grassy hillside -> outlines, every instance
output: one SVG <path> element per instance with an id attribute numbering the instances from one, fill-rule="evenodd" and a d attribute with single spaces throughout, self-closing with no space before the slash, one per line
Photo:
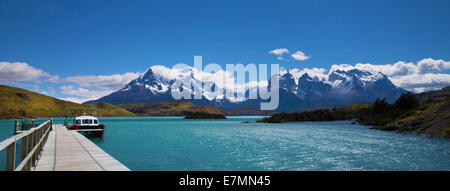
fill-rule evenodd
<path id="1" fill-rule="evenodd" d="M 417 94 L 417 98 L 418 97 L 420 102 L 423 103 L 428 103 L 433 102 L 435 103 L 443 101 L 447 99 L 450 95 L 450 86 L 446 86 L 448 87 L 445 87 L 440 90 L 423 92 L 424 93 Z"/>
<path id="2" fill-rule="evenodd" d="M 376 129 L 385 130 L 391 130 L 399 132 L 404 132 L 422 134 L 430 135 L 439 137 L 450 138 L 450 98 L 448 98 L 439 102 L 427 105 L 416 111 L 411 115 L 384 126 L 376 127 Z"/>
<path id="3" fill-rule="evenodd" d="M 112 104 L 101 102 L 100 103 L 88 104 L 83 104 L 83 106 L 85 106 L 92 107 L 96 109 L 97 116 L 108 117 L 120 116 L 125 117 L 133 117 L 138 115 Z"/>
<path id="4" fill-rule="evenodd" d="M 58 99 L 23 89 L 4 85 L 0 85 L 0 118 L 18 118 L 25 117 L 29 118 L 36 117 L 64 117 L 66 107 L 87 107 L 96 108 L 96 112 L 98 116 L 136 116 L 133 113 L 113 105 L 105 103 L 88 104 L 84 105 Z"/>
<path id="5" fill-rule="evenodd" d="M 385 125 L 375 127 L 375 129 L 386 130 L 401 132 L 414 133 L 427 135 L 446 138 L 450 138 L 450 86 L 438 91 L 426 92 L 418 95 L 418 97 L 421 102 L 419 107 L 406 113 L 407 114 Z"/>
<path id="6" fill-rule="evenodd" d="M 180 116 L 185 115 L 191 113 L 198 112 L 223 115 L 225 114 L 222 111 L 214 106 L 202 105 L 197 106 L 187 101 L 163 101 L 165 102 L 143 103 L 127 103 L 116 105 L 122 108 L 135 113 L 140 116 Z"/>

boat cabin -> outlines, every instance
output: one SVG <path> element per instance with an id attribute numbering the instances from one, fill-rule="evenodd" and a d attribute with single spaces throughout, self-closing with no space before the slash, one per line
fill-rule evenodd
<path id="1" fill-rule="evenodd" d="M 97 117 L 85 115 L 75 117 L 73 121 L 73 124 L 68 125 L 67 128 L 70 130 L 74 130 L 80 132 L 93 134 L 100 137 L 101 138 L 103 138 L 104 130 L 105 130 L 105 126 L 104 124 L 100 124 Z"/>
<path id="2" fill-rule="evenodd" d="M 98 121 L 97 117 L 89 116 L 79 116 L 74 119 L 74 123 L 73 124 L 77 126 L 97 126 L 99 125 L 99 121 Z"/>

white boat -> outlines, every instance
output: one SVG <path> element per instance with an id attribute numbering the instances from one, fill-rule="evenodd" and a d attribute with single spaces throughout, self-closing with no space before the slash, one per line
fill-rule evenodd
<path id="1" fill-rule="evenodd" d="M 79 116 L 74 119 L 74 123 L 73 124 L 77 126 L 84 127 L 94 127 L 99 125 L 99 122 L 97 117 L 90 116 L 84 115 L 86 116 Z"/>
<path id="2" fill-rule="evenodd" d="M 100 124 L 98 118 L 93 116 L 85 115 L 81 115 L 83 116 L 78 116 L 74 118 L 73 123 L 73 124 L 67 126 L 69 130 L 73 130 L 85 132 L 92 132 L 96 134 L 98 136 L 102 138 L 105 129 L 105 125 L 104 124 Z"/>

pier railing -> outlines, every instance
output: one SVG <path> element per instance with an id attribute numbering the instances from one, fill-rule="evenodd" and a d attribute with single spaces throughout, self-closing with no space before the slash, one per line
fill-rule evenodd
<path id="1" fill-rule="evenodd" d="M 41 118 L 35 118 L 31 119 L 27 118 L 22 118 L 21 120 L 20 127 L 20 131 L 25 131 L 30 129 L 34 127 L 36 127 L 43 123 L 47 121 L 49 119 Z M 16 124 L 17 123 L 20 121 L 16 120 Z M 17 130 L 19 130 L 18 127 Z M 19 128 L 19 125 L 18 126 Z"/>
<path id="2" fill-rule="evenodd" d="M 48 120 L 38 126 L 22 132 L 11 137 L 1 142 L 0 143 L 0 151 L 7 149 L 6 156 L 6 171 L 28 171 L 36 165 L 36 161 L 38 158 L 47 139 L 52 127 L 52 120 Z M 21 145 L 21 155 L 20 164 L 15 168 L 16 156 L 16 148 L 18 140 L 22 140 Z"/>

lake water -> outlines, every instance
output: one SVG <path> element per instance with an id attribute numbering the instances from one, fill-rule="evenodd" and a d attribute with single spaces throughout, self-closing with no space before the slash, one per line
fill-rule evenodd
<path id="1" fill-rule="evenodd" d="M 238 116 L 240 117 L 229 117 L 225 120 L 186 120 L 180 117 L 112 117 L 100 118 L 101 122 L 107 125 L 103 141 L 95 138 L 91 139 L 108 153 L 120 161 L 132 170 L 264 170 L 450 170 L 450 140 L 374 130 L 367 126 L 353 125 L 348 121 L 287 123 L 277 124 L 245 123 L 240 122 L 257 120 L 263 117 Z M 0 120 L 0 141 L 12 135 L 14 120 Z M 4 151 L 0 155 L 0 166 L 4 169 L 5 160 Z M 55 122 L 61 123 L 65 119 L 57 118 Z"/>

